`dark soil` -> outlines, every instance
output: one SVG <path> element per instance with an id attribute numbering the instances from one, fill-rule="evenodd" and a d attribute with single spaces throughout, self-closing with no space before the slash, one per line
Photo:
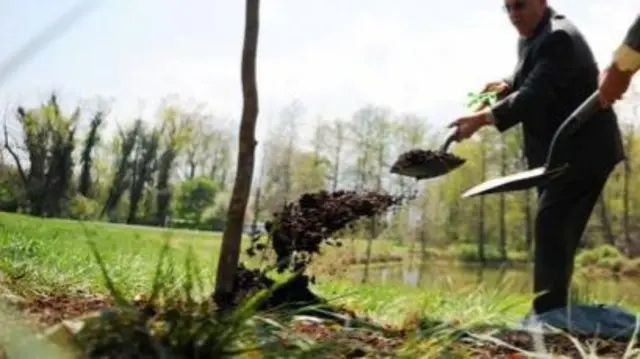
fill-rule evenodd
<path id="1" fill-rule="evenodd" d="M 427 150 L 415 149 L 404 153 L 401 155 L 391 168 L 392 172 L 415 167 L 424 166 L 428 166 L 433 169 L 433 172 L 440 172 L 444 173 L 448 169 L 457 167 L 465 163 L 466 160 L 448 152 Z"/>
<path id="2" fill-rule="evenodd" d="M 266 222 L 266 230 L 271 236 L 272 249 L 276 252 L 278 269 L 282 271 L 289 268 L 296 272 L 307 267 L 313 256 L 319 253 L 321 244 L 334 245 L 341 245 L 339 241 L 329 239 L 333 234 L 345 228 L 350 224 L 362 218 L 370 218 L 382 214 L 391 208 L 402 203 L 403 197 L 374 192 L 339 191 L 330 193 L 326 191 L 303 194 L 297 202 L 289 203 L 284 206 L 283 210 L 274 214 L 274 220 Z"/>
<path id="3" fill-rule="evenodd" d="M 311 260 L 320 252 L 321 244 L 341 246 L 341 242 L 332 237 L 334 234 L 361 219 L 375 217 L 403 203 L 405 196 L 394 196 L 384 193 L 369 191 L 338 191 L 334 192 L 320 191 L 319 192 L 303 194 L 297 201 L 285 204 L 281 211 L 274 213 L 273 218 L 265 224 L 268 233 L 267 244 L 260 242 L 261 238 L 257 237 L 252 240 L 252 245 L 246 253 L 250 256 L 255 256 L 258 252 L 272 250 L 276 255 L 276 263 L 271 264 L 280 272 L 289 271 L 296 274 L 292 281 L 277 289 L 265 304 L 264 308 L 280 307 L 294 302 L 299 306 L 315 305 L 324 301 L 309 290 L 309 283 L 314 280 L 304 273 Z M 213 297 L 218 307 L 224 309 L 234 307 L 247 295 L 262 289 L 271 288 L 275 282 L 260 270 L 249 270 L 245 265 L 240 264 L 236 274 L 234 294 L 215 293 Z"/>
<path id="4" fill-rule="evenodd" d="M 265 310 L 274 308 L 289 307 L 297 307 L 321 304 L 325 302 L 310 290 L 309 285 L 310 278 L 305 275 L 297 275 L 292 278 L 292 280 L 277 288 L 258 306 L 258 310 Z M 263 272 L 257 269 L 248 269 L 242 263 L 237 270 L 234 286 L 237 289 L 231 301 L 227 306 L 231 307 L 235 307 L 244 299 L 261 290 L 272 288 L 275 282 Z"/>

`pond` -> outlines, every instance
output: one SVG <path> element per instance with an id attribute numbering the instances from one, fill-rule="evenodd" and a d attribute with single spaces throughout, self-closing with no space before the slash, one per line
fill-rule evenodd
<path id="1" fill-rule="evenodd" d="M 455 264 L 445 261 L 425 261 L 425 262 L 406 265 L 373 265 L 369 268 L 368 283 L 393 284 L 401 284 L 416 287 L 440 288 L 450 290 L 473 288 L 481 286 L 490 290 L 496 288 L 503 288 L 514 293 L 530 294 L 532 290 L 532 280 L 533 266 L 524 264 L 483 267 L 479 265 Z M 636 307 L 640 307 L 640 278 L 619 278 L 612 276 L 588 277 L 578 272 L 574 275 L 573 282 L 579 293 L 580 298 L 587 296 L 596 300 L 601 303 L 619 303 Z M 353 272 L 353 279 L 362 282 L 366 272 L 363 265 Z"/>

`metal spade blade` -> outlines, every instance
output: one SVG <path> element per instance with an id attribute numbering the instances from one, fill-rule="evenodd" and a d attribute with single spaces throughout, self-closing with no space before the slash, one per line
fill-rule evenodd
<path id="1" fill-rule="evenodd" d="M 446 138 L 444 143 L 440 149 L 436 151 L 414 150 L 405 153 L 400 156 L 392 166 L 390 172 L 396 174 L 413 178 L 419 180 L 437 177 L 448 173 L 464 164 L 466 160 L 455 155 L 447 152 L 448 147 L 454 142 L 457 134 L 457 128 L 454 128 Z"/>
<path id="2" fill-rule="evenodd" d="M 463 193 L 462 198 L 467 198 L 475 196 L 493 193 L 498 193 L 525 190 L 544 183 L 564 173 L 568 167 L 568 165 L 547 171 L 545 167 L 538 167 L 527 171 L 521 172 L 503 177 L 493 179 L 482 183 L 470 189 Z"/>
<path id="3" fill-rule="evenodd" d="M 551 143 L 545 166 L 507 176 L 486 181 L 467 190 L 462 196 L 464 198 L 487 194 L 508 192 L 528 189 L 542 184 L 564 173 L 569 166 L 564 159 L 567 152 L 566 145 L 566 139 L 571 135 L 600 108 L 598 100 L 599 93 L 597 90 L 583 102 L 562 124 L 555 133 Z"/>

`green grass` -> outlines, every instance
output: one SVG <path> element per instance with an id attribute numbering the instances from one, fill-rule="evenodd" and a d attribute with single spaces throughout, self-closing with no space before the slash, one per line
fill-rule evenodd
<path id="1" fill-rule="evenodd" d="M 211 275 L 218 259 L 221 241 L 221 233 L 202 232 L 179 229 L 167 229 L 96 222 L 83 222 L 60 219 L 45 219 L 16 214 L 0 213 L 0 271 L 10 278 L 19 277 L 43 290 L 48 288 L 58 290 L 79 289 L 95 291 L 105 291 L 102 276 L 93 258 L 88 243 L 89 239 L 94 242 L 115 282 L 123 286 L 126 293 L 134 293 L 147 290 L 149 278 L 153 275 L 160 250 L 166 240 L 171 241 L 170 256 L 181 256 L 186 254 L 189 248 L 193 249 L 202 271 L 201 275 L 208 278 L 208 284 L 212 285 L 214 280 Z M 386 241 L 374 242 L 372 253 L 376 256 L 383 256 L 394 252 L 395 246 Z M 339 249 L 328 249 L 324 256 L 329 264 L 333 265 L 335 256 L 351 253 L 351 249 L 346 246 Z M 355 244 L 358 255 L 364 255 L 365 241 L 357 240 Z M 245 236 L 242 248 L 246 249 L 250 243 Z"/>
<path id="2" fill-rule="evenodd" d="M 148 291 L 164 242 L 169 238 L 171 246 L 168 254 L 181 264 L 190 246 L 193 250 L 200 268 L 199 276 L 206 279 L 209 287 L 215 282 L 211 274 L 215 268 L 220 247 L 220 234 L 192 232 L 185 230 L 169 230 L 91 222 L 84 223 L 57 219 L 43 219 L 0 212 L 0 269 L 9 277 L 21 277 L 21 281 L 28 282 L 43 289 L 67 290 L 71 288 L 102 292 L 106 290 L 100 269 L 92 255 L 88 240 L 94 243 L 104 262 L 106 268 L 116 285 L 128 295 Z M 447 302 L 460 303 L 461 308 L 469 306 L 460 300 L 469 297 L 467 291 L 474 291 L 478 299 L 481 292 L 474 288 L 455 288 L 452 284 L 451 288 L 438 288 L 440 295 L 420 289 L 398 286 L 382 289 L 378 286 L 359 286 L 351 298 L 362 305 L 370 301 L 388 303 L 387 299 L 404 297 L 411 302 L 420 302 L 419 298 L 448 298 Z M 328 294 L 346 294 L 340 290 L 353 289 L 353 284 L 346 282 L 338 284 L 320 280 L 317 289 Z M 386 241 L 374 243 L 373 254 L 396 253 L 403 247 Z M 446 311 L 453 307 L 438 304 L 425 310 L 447 317 Z M 366 241 L 360 240 L 355 242 L 357 251 L 362 253 L 366 247 Z M 405 305 L 398 305 L 406 314 L 418 310 Z M 177 265 L 177 276 L 184 278 L 183 266 Z M 326 260 L 333 264 L 332 253 L 326 253 Z M 484 307 L 491 309 L 489 295 Z M 350 252 L 349 248 L 342 247 L 343 251 Z M 380 312 L 391 313 L 385 309 Z M 371 293 L 377 289 L 380 293 Z"/>
<path id="3" fill-rule="evenodd" d="M 119 291 L 129 298 L 138 293 L 151 291 L 161 251 L 166 240 L 171 240 L 167 255 L 175 261 L 173 278 L 163 280 L 163 285 L 178 288 L 189 279 L 189 273 L 205 281 L 204 295 L 213 288 L 213 275 L 220 247 L 220 234 L 119 225 L 92 222 L 84 223 L 64 220 L 42 219 L 12 214 L 0 213 L 0 270 L 15 290 L 66 291 L 73 289 L 83 289 L 96 292 L 106 292 L 105 279 L 89 245 L 89 241 L 94 244 L 104 264 L 104 268 Z M 412 358 L 416 352 L 436 354 L 441 351 L 444 344 L 451 343 L 451 328 L 465 328 L 490 325 L 497 326 L 518 320 L 528 311 L 532 296 L 513 294 L 507 284 L 492 288 L 473 286 L 462 288 L 454 283 L 416 288 L 399 285 L 369 285 L 357 284 L 344 280 L 324 280 L 321 276 L 313 289 L 322 296 L 372 319 L 376 322 L 401 328 L 438 330 L 415 342 L 408 341 L 403 353 Z M 374 253 L 399 253 L 404 248 L 389 242 L 381 241 L 374 244 Z M 193 274 L 183 264 L 190 247 L 199 265 Z M 328 251 L 321 260 L 335 265 L 335 252 Z M 226 325 L 208 322 L 214 332 L 219 333 Z M 357 249 L 361 254 L 367 241 L 355 241 Z M 596 300 L 587 293 L 579 293 L 582 300 Z M 241 329 L 243 334 L 254 329 L 243 324 Z M 342 253 L 350 253 L 349 247 L 341 249 Z M 336 268 L 344 272 L 348 268 Z M 435 324 L 444 323 L 444 327 Z"/>
<path id="4" fill-rule="evenodd" d="M 359 284 L 355 286 L 350 282 L 323 281 L 314 287 L 328 298 L 335 298 L 335 302 L 342 304 L 358 312 L 363 313 L 380 322 L 398 325 L 414 317 L 422 317 L 437 318 L 445 321 L 467 323 L 491 323 L 500 324 L 515 320 L 524 315 L 529 308 L 529 296 L 510 294 L 508 286 L 499 289 L 480 287 L 457 288 L 453 286 L 446 288 L 419 288 L 403 286 L 383 286 L 371 284 Z"/>
<path id="5" fill-rule="evenodd" d="M 186 253 L 187 244 L 192 244 L 204 271 L 210 272 L 211 266 L 216 261 L 220 241 L 216 240 L 217 234 L 191 233 L 184 231 L 161 231 L 98 223 L 81 223 L 72 221 L 43 219 L 9 214 L 0 214 L 0 270 L 10 278 L 18 278 L 41 290 L 57 290 L 80 289 L 94 291 L 104 291 L 103 279 L 98 266 L 91 253 L 88 240 L 94 242 L 115 282 L 124 286 L 124 290 L 129 293 L 148 290 L 149 280 L 153 275 L 160 250 L 166 240 L 170 238 L 172 245 L 170 252 L 172 256 Z"/>
<path id="6" fill-rule="evenodd" d="M 591 272 L 598 272 L 607 275 L 636 276 L 640 275 L 640 258 L 630 258 L 625 255 L 615 247 L 609 244 L 605 244 L 592 249 L 583 250 L 576 256 L 576 265 Z"/>

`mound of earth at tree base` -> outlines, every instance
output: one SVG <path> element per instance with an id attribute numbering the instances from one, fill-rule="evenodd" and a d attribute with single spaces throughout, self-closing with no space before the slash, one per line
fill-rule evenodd
<path id="1" fill-rule="evenodd" d="M 305 306 L 322 304 L 326 302 L 316 295 L 310 290 L 309 285 L 310 280 L 308 276 L 304 275 L 296 275 L 291 280 L 276 288 L 273 291 L 258 307 L 259 310 L 265 310 L 275 308 L 297 306 L 303 307 Z M 239 264 L 234 281 L 234 292 L 232 297 L 227 297 L 227 302 L 221 303 L 219 297 L 216 303 L 221 309 L 237 307 L 244 299 L 249 297 L 261 290 L 266 290 L 272 288 L 276 282 L 258 269 L 248 269 L 243 264 Z"/>

